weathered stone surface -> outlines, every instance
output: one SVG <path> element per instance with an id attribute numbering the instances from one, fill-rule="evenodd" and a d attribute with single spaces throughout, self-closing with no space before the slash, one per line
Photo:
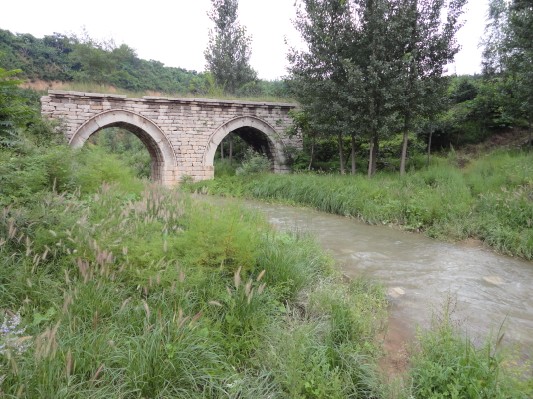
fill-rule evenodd
<path id="1" fill-rule="evenodd" d="M 50 90 L 47 95 L 41 98 L 43 116 L 64 121 L 67 128 L 66 136 L 71 146 L 80 148 L 92 134 L 106 127 L 121 127 L 127 129 L 139 137 L 145 144 L 152 158 L 152 178 L 167 186 L 177 184 L 185 175 L 197 180 L 209 179 L 214 177 L 213 159 L 216 149 L 224 137 L 237 129 L 250 128 L 254 131 L 260 131 L 265 137 L 274 171 L 282 173 L 288 170 L 286 163 L 287 154 L 292 148 L 302 148 L 301 136 L 287 136 L 286 131 L 292 123 L 288 113 L 296 104 L 189 98 L 148 97 L 138 98 L 128 98 L 118 95 Z"/>

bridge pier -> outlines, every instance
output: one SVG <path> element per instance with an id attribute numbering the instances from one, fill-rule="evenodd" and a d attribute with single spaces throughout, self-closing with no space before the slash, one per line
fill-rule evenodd
<path id="1" fill-rule="evenodd" d="M 120 95 L 49 90 L 48 95 L 41 98 L 41 111 L 43 116 L 64 122 L 66 138 L 71 146 L 77 148 L 82 147 L 90 136 L 100 130 L 110 127 L 124 128 L 139 137 L 146 147 L 152 158 L 152 179 L 168 186 L 175 185 L 186 177 L 195 180 L 213 179 L 214 175 L 213 161 L 216 150 L 223 138 L 236 129 L 247 128 L 259 132 L 264 136 L 275 172 L 282 173 L 288 171 L 287 156 L 292 150 L 302 148 L 302 138 L 298 135 L 289 137 L 286 133 L 292 122 L 288 112 L 296 107 L 296 104 L 205 99 L 154 97 L 130 98 Z"/>

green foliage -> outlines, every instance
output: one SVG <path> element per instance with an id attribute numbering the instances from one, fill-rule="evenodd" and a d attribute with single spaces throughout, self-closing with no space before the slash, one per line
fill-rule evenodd
<path id="1" fill-rule="evenodd" d="M 320 210 L 341 215 L 357 217 L 369 223 L 399 225 L 408 230 L 425 232 L 428 236 L 456 240 L 462 240 L 469 237 L 478 238 L 499 251 L 533 260 L 531 226 L 533 218 L 531 211 L 532 163 L 531 154 L 517 153 L 495 153 L 474 161 L 464 170 L 458 169 L 456 160 L 453 156 L 447 159 L 435 159 L 428 169 L 413 172 L 401 180 L 384 173 L 376 175 L 375 182 L 359 176 L 319 175 L 309 174 L 287 175 L 260 175 L 250 178 L 236 176 L 213 181 L 196 183 L 191 189 L 215 194 L 241 196 L 271 200 L 285 201 L 314 207 Z"/>
<path id="2" fill-rule="evenodd" d="M 289 55 L 291 78 L 290 86 L 308 116 L 313 131 L 319 131 L 338 137 L 341 175 L 344 171 L 342 136 L 347 134 L 360 136 L 369 143 L 368 171 L 369 177 L 376 172 L 380 141 L 401 129 L 404 134 L 400 172 L 405 172 L 408 133 L 422 116 L 433 120 L 446 104 L 443 100 L 446 80 L 442 78 L 445 66 L 459 49 L 453 37 L 460 26 L 459 19 L 466 0 L 454 0 L 449 2 L 421 1 L 336 1 L 308 0 L 299 8 L 295 25 L 307 45 L 305 50 L 292 50 Z"/>
<path id="3" fill-rule="evenodd" d="M 29 397 L 217 397 L 294 397 L 295 388 L 287 378 L 287 367 L 300 355 L 296 351 L 287 362 L 284 348 L 297 338 L 290 326 L 306 329 L 322 326 L 332 334 L 315 334 L 305 346 L 305 360 L 291 374 L 307 376 L 298 397 L 344 396 L 373 397 L 379 396 L 373 344 L 364 342 L 381 324 L 384 295 L 370 285 L 343 286 L 342 280 L 331 271 L 331 261 L 310 239 L 273 232 L 262 218 L 234 206 L 212 206 L 174 190 L 140 184 L 122 161 L 91 144 L 77 153 L 62 145 L 44 145 L 56 128 L 43 124 L 24 134 L 16 146 L 0 149 L 2 204 L 8 207 L 0 213 L 0 300 L 5 327 L 0 332 L 0 389 L 3 395 Z M 346 325 L 358 325 L 358 332 L 341 341 L 327 338 Z M 330 327 L 323 322 L 329 318 L 341 320 Z M 294 308 L 310 315 L 303 320 Z M 300 301 L 315 292 L 312 302 Z M 346 323 L 332 314 L 345 315 Z"/>
<path id="4" fill-rule="evenodd" d="M 512 153 L 500 152 L 489 157 L 485 157 L 469 167 L 467 178 L 467 182 L 477 199 L 474 210 L 479 217 L 474 226 L 477 235 L 491 246 L 503 253 L 514 254 L 529 259 L 533 259 L 533 235 L 531 231 L 533 224 L 533 216 L 531 203 L 533 183 L 532 179 L 533 173 L 531 161 L 531 156 L 525 156 L 519 153 Z"/>
<path id="5" fill-rule="evenodd" d="M 101 186 L 102 182 L 118 184 L 119 188 L 125 191 L 129 190 L 134 193 L 139 191 L 142 185 L 139 181 L 135 181 L 133 171 L 126 166 L 119 158 L 113 156 L 100 148 L 88 145 L 79 151 L 79 156 L 75 158 L 77 165 L 73 165 L 76 182 L 80 187 L 83 193 L 91 193 L 96 191 Z"/>
<path id="6" fill-rule="evenodd" d="M 73 189 L 73 177 L 71 169 L 73 158 L 69 150 L 64 146 L 39 150 L 25 141 L 24 155 L 20 153 L 21 145 L 14 149 L 0 151 L 0 205 L 6 206 L 10 204 L 33 202 L 40 194 L 53 189 L 63 191 Z"/>
<path id="7" fill-rule="evenodd" d="M 263 154 L 259 154 L 252 149 L 248 149 L 245 153 L 243 163 L 236 169 L 235 174 L 238 175 L 249 175 L 261 173 L 264 173 L 271 170 L 271 163 L 267 156 Z"/>
<path id="8" fill-rule="evenodd" d="M 17 75 L 22 71 L 18 70 L 6 70 L 0 67 L 0 147 L 13 145 L 17 138 L 19 129 L 23 127 L 34 119 L 35 114 L 31 107 L 27 106 L 26 100 L 17 86 L 22 80 L 13 79 L 13 76 Z"/>
<path id="9" fill-rule="evenodd" d="M 229 159 L 215 159 L 214 162 L 215 173 L 215 177 L 231 176 L 235 175 L 236 167 L 237 169 L 237 164 L 232 162 L 231 163 Z"/>
<path id="10" fill-rule="evenodd" d="M 269 337 L 269 345 L 265 360 L 267 365 L 273 365 L 274 374 L 291 398 L 311 398 L 380 397 L 379 382 L 373 369 L 373 365 L 368 361 L 377 348 L 372 344 L 372 337 L 377 333 L 376 324 L 371 322 L 373 312 L 377 315 L 384 311 L 386 306 L 380 291 L 370 287 L 367 281 L 357 280 L 348 286 L 341 286 L 334 290 L 319 286 L 310 295 L 310 305 L 296 321 L 288 318 L 282 322 L 290 324 L 288 329 L 275 325 Z M 353 345 L 357 341 L 366 343 L 355 351 Z M 370 339 L 360 341 L 364 335 Z M 295 313 L 299 310 L 293 309 Z"/>
<path id="11" fill-rule="evenodd" d="M 420 333 L 418 350 L 412 358 L 410 374 L 412 379 L 412 385 L 410 397 L 423 399 L 454 398 L 474 399 L 481 398 L 527 398 L 532 393 L 519 378 L 510 374 L 503 362 L 504 357 L 499 350 L 497 341 L 495 346 L 488 342 L 482 348 L 476 348 L 466 337 L 462 337 L 450 319 L 449 309 L 445 308 L 445 312 L 441 320 L 435 320 L 431 330 Z"/>
<path id="12" fill-rule="evenodd" d="M 100 131 L 90 137 L 88 142 L 104 148 L 108 152 L 113 153 L 133 171 L 138 178 L 150 178 L 151 172 L 151 157 L 145 145 L 132 133 L 120 128 L 108 128 Z"/>
<path id="13" fill-rule="evenodd" d="M 484 58 L 484 74 L 487 79 L 498 79 L 501 87 L 506 91 L 506 99 L 502 106 L 509 114 L 527 121 L 530 132 L 529 142 L 531 139 L 531 132 L 533 121 L 533 74 L 531 70 L 531 65 L 533 61 L 533 53 L 531 27 L 533 23 L 533 9 L 529 3 L 518 0 L 507 2 L 500 0 L 492 0 L 489 5 L 489 17 L 486 30 L 489 38 L 485 41 Z"/>
<path id="14" fill-rule="evenodd" d="M 265 282 L 270 286 L 275 286 L 276 293 L 282 301 L 292 301 L 296 300 L 298 295 L 307 288 L 322 274 L 326 273 L 331 264 L 331 260 L 326 257 L 316 249 L 315 243 L 308 238 L 302 237 L 294 237 L 286 235 L 274 236 L 269 235 L 264 238 L 268 245 L 263 246 L 260 251 L 258 257 L 258 261 L 262 268 L 269 271 L 265 276 Z"/>
<path id="15" fill-rule="evenodd" d="M 239 24 L 237 20 L 238 0 L 211 0 L 212 5 L 212 9 L 209 14 L 210 19 L 214 22 L 215 28 L 209 32 L 209 43 L 207 48 L 204 53 L 207 64 L 207 68 L 213 75 L 217 84 L 229 93 L 235 93 L 237 89 L 248 84 L 247 88 L 242 88 L 245 92 L 250 90 L 256 79 L 256 73 L 249 64 L 251 52 L 250 46 L 251 40 L 247 34 L 246 29 Z"/>
<path id="16" fill-rule="evenodd" d="M 277 340 L 282 336 L 284 346 L 294 340 L 290 325 L 320 325 L 330 314 L 330 304 L 335 303 L 368 327 L 357 339 L 370 336 L 378 326 L 375 309 L 385 303 L 381 291 L 359 284 L 340 289 L 337 301 L 328 292 L 341 284 L 340 280 L 328 278 L 330 262 L 310 240 L 272 233 L 256 216 L 239 212 L 190 201 L 182 193 L 151 187 L 135 199 L 125 200 L 124 194 L 106 187 L 96 195 L 69 200 L 54 193 L 27 217 L 41 220 L 24 225 L 13 213 L 3 213 L 0 229 L 3 240 L 0 248 L 2 262 L 0 299 L 7 307 L 21 311 L 21 326 L 26 328 L 28 346 L 1 358 L 1 389 L 7 394 L 21 393 L 29 397 L 41 394 L 52 396 L 63 391 L 66 397 L 77 397 L 89 391 L 95 397 L 139 395 L 146 396 L 217 397 L 229 389 L 239 398 L 251 391 L 250 397 L 262 397 L 274 392 L 283 397 L 293 397 L 294 387 L 285 383 L 287 362 L 278 365 L 274 358 L 285 359 L 287 354 Z M 367 354 L 371 344 L 355 343 L 355 335 L 338 348 L 322 334 L 316 334 L 308 350 L 309 362 L 299 364 L 293 374 L 312 370 L 302 391 L 303 397 L 319 397 L 324 393 L 343 398 L 346 392 L 378 392 L 373 361 Z M 245 269 L 228 263 L 222 268 L 191 262 L 186 253 L 198 251 L 190 246 L 200 243 L 175 238 L 204 236 L 211 247 L 227 248 L 228 242 L 241 243 L 236 235 L 220 240 L 216 237 L 224 227 L 212 225 L 218 218 L 229 223 L 225 229 L 247 237 L 248 245 L 256 248 L 256 260 Z M 301 320 L 289 310 L 296 306 L 306 309 L 309 305 L 293 302 L 302 295 L 302 290 L 317 291 L 316 297 L 309 306 L 310 321 Z M 332 351 L 342 353 L 346 360 L 330 359 Z M 137 255 L 146 251 L 151 255 L 143 263 Z M 278 247 L 276 259 L 270 256 L 273 247 Z M 153 236 L 159 245 L 146 241 Z M 339 381 L 330 385 L 329 376 Z M 17 236 L 26 237 L 18 245 Z"/>
<path id="17" fill-rule="evenodd" d="M 253 269 L 256 261 L 259 243 L 259 238 L 252 233 L 256 228 L 250 217 L 246 217 L 239 209 L 228 209 L 223 217 L 218 215 L 218 210 L 204 208 L 204 212 L 195 212 L 188 221 L 188 231 L 179 238 L 180 247 L 184 250 L 181 257 L 186 265 L 224 269 L 232 272 L 240 267 L 245 271 Z"/>
<path id="18" fill-rule="evenodd" d="M 223 85 L 217 85 L 212 73 L 191 71 L 180 68 L 168 67 L 156 60 L 144 60 L 137 57 L 135 50 L 125 44 L 117 46 L 112 40 L 100 41 L 90 38 L 87 33 L 80 37 L 55 33 L 42 38 L 36 38 L 28 34 L 13 34 L 9 31 L 0 29 L 0 65 L 5 68 L 21 70 L 20 77 L 32 80 L 43 80 L 49 82 L 62 82 L 66 89 L 81 91 L 101 92 L 117 89 L 121 92 L 138 95 L 146 95 L 146 91 L 172 94 L 217 97 L 223 96 Z M 281 81 L 254 80 L 241 88 L 236 87 L 236 95 L 243 97 L 266 98 L 274 100 L 290 97 L 286 85 Z"/>

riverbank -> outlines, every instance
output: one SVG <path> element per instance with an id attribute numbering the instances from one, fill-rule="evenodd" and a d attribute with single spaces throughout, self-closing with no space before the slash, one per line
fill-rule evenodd
<path id="1" fill-rule="evenodd" d="M 212 181 L 204 181 L 188 186 L 190 190 L 219 195 L 252 198 L 309 206 L 323 211 L 360 219 L 370 224 L 381 224 L 397 226 L 410 231 L 422 232 L 430 237 L 454 241 L 471 239 L 478 240 L 501 253 L 531 260 L 533 255 L 533 153 L 507 151 L 493 153 L 474 160 L 461 169 L 453 156 L 445 159 L 436 158 L 428 169 L 410 172 L 404 177 L 388 174 L 379 174 L 372 179 L 361 176 L 320 175 L 310 174 L 234 176 L 218 178 Z"/>
<path id="2" fill-rule="evenodd" d="M 0 300 L 4 320 L 0 337 L 0 397 L 86 397 L 110 397 L 257 398 L 382 397 L 382 388 L 376 364 L 380 351 L 376 338 L 386 316 L 386 299 L 380 287 L 361 280 L 346 283 L 314 242 L 304 236 L 275 233 L 260 216 L 235 206 L 216 207 L 194 200 L 184 193 L 147 185 L 140 193 L 123 191 L 117 186 L 105 186 L 93 195 L 48 193 L 40 204 L 4 210 L 0 218 Z"/>
<path id="3" fill-rule="evenodd" d="M 23 142 L 20 147 L 0 149 L 0 169 L 7 184 L 2 186 L 0 225 L 0 305 L 2 320 L 0 335 L 0 396 L 32 398 L 36 397 L 93 398 L 105 397 L 262 398 L 387 398 L 428 397 L 421 393 L 435 386 L 441 391 L 468 388 L 471 375 L 458 367 L 449 379 L 434 380 L 436 376 L 415 374 L 420 368 L 414 360 L 404 390 L 385 382 L 379 372 L 378 361 L 383 354 L 379 338 L 389 306 L 381 287 L 362 279 L 347 282 L 333 269 L 332 261 L 304 234 L 275 233 L 258 214 L 233 206 L 215 207 L 197 202 L 182 191 L 165 189 L 136 180 L 118 158 L 97 151 L 73 152 L 65 147 L 35 147 Z M 522 383 L 510 377 L 499 354 L 486 355 L 447 330 L 436 330 L 445 345 L 421 346 L 416 358 L 424 362 L 422 369 L 444 370 L 457 363 L 477 373 L 472 381 L 484 380 L 484 392 L 497 392 L 500 397 L 528 397 Z M 452 347 L 455 358 L 427 357 L 438 350 L 449 354 Z"/>

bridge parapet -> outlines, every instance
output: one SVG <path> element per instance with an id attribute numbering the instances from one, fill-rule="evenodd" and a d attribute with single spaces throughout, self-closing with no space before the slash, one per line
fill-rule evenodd
<path id="1" fill-rule="evenodd" d="M 174 185 L 187 175 L 196 180 L 210 179 L 214 177 L 213 161 L 214 151 L 224 137 L 232 131 L 245 128 L 263 133 L 269 146 L 268 150 L 273 162 L 273 168 L 277 173 L 289 170 L 286 164 L 286 151 L 292 148 L 302 148 L 302 140 L 300 136 L 289 137 L 286 132 L 292 122 L 288 114 L 297 104 L 194 98 L 177 98 L 148 96 L 141 98 L 128 98 L 122 95 L 51 90 L 41 99 L 43 116 L 61 120 L 65 123 L 65 135 L 70 144 L 75 147 L 81 147 L 93 133 L 104 128 L 116 126 L 126 128 L 139 137 L 147 147 L 152 157 L 152 177 L 166 185 Z"/>

